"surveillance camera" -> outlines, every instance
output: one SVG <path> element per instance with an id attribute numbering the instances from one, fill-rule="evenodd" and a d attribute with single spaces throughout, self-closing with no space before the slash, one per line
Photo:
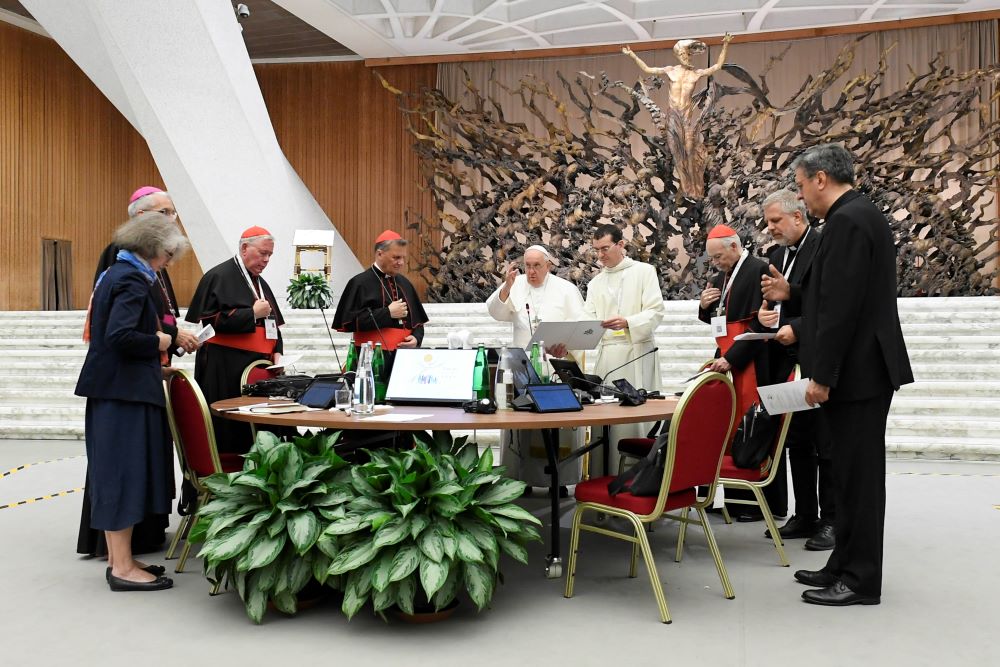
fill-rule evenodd
<path id="1" fill-rule="evenodd" d="M 240 19 L 244 19 L 250 17 L 250 9 L 245 3 L 241 3 L 236 6 L 236 11 L 237 15 Z"/>

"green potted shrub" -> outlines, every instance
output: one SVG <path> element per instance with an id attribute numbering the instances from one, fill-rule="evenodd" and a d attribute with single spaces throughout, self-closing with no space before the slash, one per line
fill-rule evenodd
<path id="1" fill-rule="evenodd" d="M 287 300 L 290 307 L 294 309 L 326 309 L 332 304 L 332 294 L 329 284 L 322 274 L 303 272 L 291 279 L 287 291 Z"/>
<path id="2" fill-rule="evenodd" d="M 490 602 L 498 580 L 501 552 L 525 564 L 527 560 L 526 542 L 541 539 L 535 528 L 541 521 L 513 502 L 522 495 L 525 483 L 503 477 L 503 468 L 494 468 L 490 448 L 479 454 L 475 444 L 465 444 L 465 437 L 453 442 L 448 432 L 415 433 L 416 446 L 410 450 L 371 450 L 369 462 L 350 467 L 350 486 L 355 496 L 326 515 L 333 517 L 316 544 L 332 559 L 327 574 L 342 578 L 344 594 L 342 610 L 350 619 L 370 600 L 378 614 L 395 606 L 407 614 L 414 614 L 416 600 L 424 599 L 436 610 L 444 609 L 464 589 L 480 611 Z"/>
<path id="3" fill-rule="evenodd" d="M 189 539 L 204 543 L 199 555 L 203 558 L 206 577 L 214 583 L 229 582 L 243 600 L 249 619 L 260 624 L 269 600 L 281 612 L 295 614 L 297 607 L 297 594 L 313 580 L 327 583 L 330 560 L 340 552 L 331 548 L 329 539 L 319 540 L 330 519 L 346 516 L 344 503 L 355 498 L 349 464 L 333 451 L 340 433 L 325 433 L 281 442 L 272 432 L 260 431 L 241 472 L 213 474 L 204 481 L 214 497 L 200 509 Z"/>

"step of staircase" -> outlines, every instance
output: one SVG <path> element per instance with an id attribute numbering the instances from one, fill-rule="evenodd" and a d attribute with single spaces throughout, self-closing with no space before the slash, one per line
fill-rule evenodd
<path id="1" fill-rule="evenodd" d="M 894 399 L 887 427 L 887 456 L 1000 461 L 1000 298 L 990 297 L 932 299 L 899 299 L 899 310 L 916 382 L 902 388 Z M 7 359 L 0 369 L 0 438 L 37 439 L 83 439 L 84 400 L 72 394 L 87 348 L 80 338 L 84 317 L 83 311 L 60 312 L 0 312 L 0 349 Z M 697 320 L 696 301 L 665 302 L 665 318 L 656 333 L 664 388 L 675 392 L 715 351 L 714 341 L 707 335 L 707 325 Z M 294 371 L 312 374 L 336 370 L 345 354 L 350 335 L 328 330 L 321 312 L 285 309 L 286 323 L 282 330 L 287 353 L 304 353 Z M 428 347 L 446 346 L 449 332 L 470 330 L 473 341 L 499 346 L 511 340 L 510 324 L 493 321 L 483 304 L 427 304 L 429 319 L 423 344 Z M 476 431 L 477 441 L 497 447 L 499 431 Z M 178 366 L 192 370 L 194 361 L 190 356 L 177 361 Z M 331 335 L 337 352 L 330 347 Z"/>

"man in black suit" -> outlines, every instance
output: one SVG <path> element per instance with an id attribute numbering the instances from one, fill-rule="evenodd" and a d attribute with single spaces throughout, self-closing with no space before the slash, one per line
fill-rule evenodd
<path id="1" fill-rule="evenodd" d="M 833 549 L 835 543 L 833 483 L 828 438 L 820 410 L 797 413 L 791 421 L 786 439 L 795 503 L 795 515 L 778 531 L 783 539 L 808 538 L 804 548 L 815 551 Z M 819 242 L 820 232 L 810 227 L 805 206 L 791 190 L 783 189 L 766 196 L 762 207 L 769 234 L 776 243 L 767 253 L 769 262 L 791 283 L 799 285 L 812 263 Z M 761 311 L 759 317 L 762 323 L 776 331 L 776 338 L 769 343 L 770 382 L 775 383 L 785 382 L 799 360 L 799 340 L 801 336 L 801 303 L 777 301 Z M 784 485 L 779 485 L 782 493 L 787 494 Z M 772 485 L 783 479 L 783 473 Z"/>
<path id="2" fill-rule="evenodd" d="M 853 189 L 854 168 L 852 155 L 840 145 L 826 144 L 809 148 L 792 163 L 799 195 L 812 215 L 826 222 L 812 265 L 802 283 L 803 322 L 800 352 L 804 375 L 810 378 L 805 397 L 809 405 L 822 404 L 832 442 L 836 506 L 836 545 L 825 567 L 817 571 L 800 570 L 794 574 L 797 581 L 820 588 L 802 593 L 807 603 L 835 606 L 879 603 L 881 594 L 885 501 L 885 428 L 893 392 L 913 379 L 897 312 L 896 250 L 888 222 L 871 200 Z M 762 281 L 764 296 L 770 299 L 795 298 L 774 268 Z"/>

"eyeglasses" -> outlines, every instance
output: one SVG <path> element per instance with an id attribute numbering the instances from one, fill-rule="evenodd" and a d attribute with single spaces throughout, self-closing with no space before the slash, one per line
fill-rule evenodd
<path id="1" fill-rule="evenodd" d="M 163 208 L 159 209 L 155 209 L 149 212 L 154 212 L 159 213 L 172 219 L 176 219 L 178 214 L 176 210 L 171 208 Z"/>

